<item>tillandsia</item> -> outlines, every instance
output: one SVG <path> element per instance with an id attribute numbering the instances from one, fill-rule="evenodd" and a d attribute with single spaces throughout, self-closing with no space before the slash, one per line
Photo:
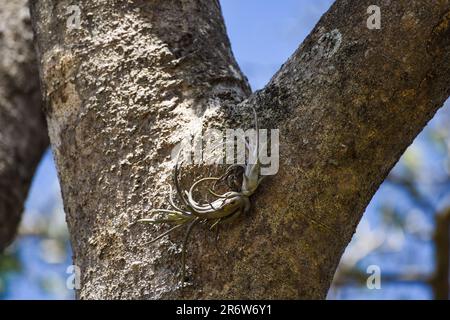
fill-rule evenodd
<path id="1" fill-rule="evenodd" d="M 181 188 L 179 179 L 181 167 L 180 161 L 179 161 L 181 150 L 178 154 L 173 173 L 173 181 L 178 199 L 181 205 L 177 205 L 174 200 L 172 186 L 170 186 L 169 203 L 171 209 L 152 209 L 149 215 L 162 214 L 163 218 L 149 218 L 138 220 L 141 222 L 156 224 L 166 223 L 175 225 L 173 227 L 151 240 L 151 244 L 178 229 L 185 226 L 187 227 L 182 246 L 181 269 L 181 285 L 184 286 L 185 279 L 186 251 L 187 242 L 194 226 L 200 223 L 209 224 L 211 230 L 217 229 L 219 225 L 233 222 L 237 218 L 242 214 L 249 212 L 251 206 L 249 197 L 255 193 L 264 176 L 261 175 L 261 163 L 259 157 L 259 131 L 257 114 L 255 109 L 253 109 L 256 133 L 256 142 L 254 146 L 244 138 L 246 153 L 249 155 L 244 164 L 233 164 L 228 167 L 223 175 L 216 177 L 207 177 L 199 179 L 192 184 L 188 191 Z M 201 203 L 194 199 L 193 193 L 201 184 L 210 182 L 212 185 L 207 189 L 209 194 L 214 200 Z M 224 184 L 229 190 L 223 193 L 218 193 L 217 188 L 218 184 Z M 253 164 L 250 159 L 254 160 Z"/>

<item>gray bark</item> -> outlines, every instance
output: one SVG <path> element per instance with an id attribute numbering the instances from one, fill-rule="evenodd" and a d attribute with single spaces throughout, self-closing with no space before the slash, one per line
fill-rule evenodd
<path id="1" fill-rule="evenodd" d="M 39 78 L 33 43 L 33 37 L 27 1 L 23 0 L 1 0 L 0 9 L 0 252 L 10 243 L 15 235 L 20 219 L 24 203 L 35 168 L 48 144 L 48 138 L 44 115 L 41 110 L 41 96 L 39 88 Z"/>
<path id="2" fill-rule="evenodd" d="M 322 18 L 310 35 L 264 89 L 252 94 L 232 55 L 217 1 L 198 0 L 110 1 L 80 1 L 82 28 L 74 30 L 66 27 L 66 10 L 71 1 L 33 1 L 32 16 L 37 42 L 50 136 L 57 164 L 76 264 L 81 268 L 81 298 L 324 298 L 340 258 L 368 202 L 398 158 L 449 95 L 450 2 L 446 0 L 429 2 L 416 0 L 383 2 L 383 26 L 381 31 L 366 29 L 367 8 L 372 2 L 338 0 Z M 187 128 L 252 127 L 250 106 L 256 107 L 263 128 L 280 128 L 280 172 L 266 180 L 252 200 L 253 212 L 221 232 L 217 250 L 213 234 L 201 226 L 193 233 L 187 261 L 192 285 L 181 290 L 178 280 L 183 232 L 178 232 L 159 242 L 148 244 L 163 229 L 135 223 L 151 209 L 167 205 L 167 186 L 174 166 L 169 154 Z M 207 175 L 207 168 L 192 167 L 185 170 L 184 184 L 192 183 L 192 178 Z"/>

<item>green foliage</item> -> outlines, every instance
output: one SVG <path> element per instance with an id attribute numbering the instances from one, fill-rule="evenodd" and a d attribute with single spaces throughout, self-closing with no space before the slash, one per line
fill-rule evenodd
<path id="1" fill-rule="evenodd" d="M 8 275 L 14 272 L 19 272 L 21 269 L 21 265 L 16 253 L 14 252 L 8 251 L 0 255 L 0 297 L 1 299 L 6 292 L 6 279 Z"/>

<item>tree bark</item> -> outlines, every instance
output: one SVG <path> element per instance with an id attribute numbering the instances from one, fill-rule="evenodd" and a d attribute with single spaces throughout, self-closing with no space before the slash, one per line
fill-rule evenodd
<path id="1" fill-rule="evenodd" d="M 33 43 L 33 37 L 27 1 L 21 0 L 6 1 L 1 1 L 0 10 L 0 252 L 10 243 L 15 235 L 20 219 L 28 189 L 36 167 L 44 151 L 48 145 L 48 137 L 44 116 L 41 109 L 41 94 L 39 88 L 39 78 Z"/>
<path id="2" fill-rule="evenodd" d="M 81 298 L 324 298 L 340 258 L 373 194 L 402 153 L 449 95 L 450 1 L 384 1 L 382 8 L 382 30 L 369 30 L 366 26 L 368 1 L 337 0 L 303 43 L 263 90 L 251 94 L 246 80 L 239 70 L 231 52 L 218 2 L 205 0 L 103 1 L 78 1 L 81 11 L 81 29 L 66 28 L 66 10 L 71 1 L 47 1 L 32 2 L 32 16 L 37 42 L 50 136 L 57 164 L 76 264 L 81 268 Z M 179 286 L 180 254 L 183 231 L 152 244 L 148 242 L 163 229 L 135 223 L 151 209 L 167 204 L 167 188 L 174 162 L 170 157 L 171 150 L 188 129 L 253 127 L 250 106 L 256 108 L 262 128 L 280 128 L 280 169 L 277 175 L 266 180 L 252 200 L 252 212 L 221 232 L 217 247 L 209 230 L 201 227 L 194 230 L 186 261 L 192 284 L 183 289 Z M 192 184 L 193 178 L 206 175 L 208 169 L 196 166 L 185 169 L 184 182 Z"/>

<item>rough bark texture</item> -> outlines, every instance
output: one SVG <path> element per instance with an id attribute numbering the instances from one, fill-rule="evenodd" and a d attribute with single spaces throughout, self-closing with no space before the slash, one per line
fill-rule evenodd
<path id="1" fill-rule="evenodd" d="M 232 56 L 218 2 L 209 0 L 97 1 L 79 1 L 82 25 L 78 30 L 66 29 L 66 9 L 72 1 L 33 1 L 32 14 L 37 41 L 50 135 L 59 173 L 76 264 L 82 268 L 80 298 L 324 298 L 341 255 L 352 235 L 366 205 L 395 162 L 449 95 L 450 1 L 381 1 L 383 30 L 367 30 L 366 11 L 372 1 L 337 1 L 323 17 L 306 40 L 264 89 L 251 95 L 247 83 Z M 222 232 L 217 250 L 212 233 L 202 228 L 196 228 L 189 247 L 188 264 L 192 284 L 182 291 L 178 281 L 182 231 L 149 246 L 149 241 L 163 229 L 135 223 L 151 208 L 167 204 L 167 188 L 174 162 L 170 158 L 171 150 L 187 130 L 199 130 L 209 127 L 251 127 L 252 123 L 248 106 L 256 107 L 263 128 L 280 128 L 280 172 L 266 181 L 253 199 L 253 212 Z M 194 177 L 206 174 L 206 169 L 190 168 L 183 181 L 191 184 Z"/>
<path id="2" fill-rule="evenodd" d="M 39 78 L 33 43 L 33 37 L 27 1 L 23 0 L 0 0 L 0 252 L 11 242 L 16 232 L 29 186 L 36 166 L 48 144 L 48 138 L 44 115 L 41 110 L 41 95 L 39 89 Z"/>

